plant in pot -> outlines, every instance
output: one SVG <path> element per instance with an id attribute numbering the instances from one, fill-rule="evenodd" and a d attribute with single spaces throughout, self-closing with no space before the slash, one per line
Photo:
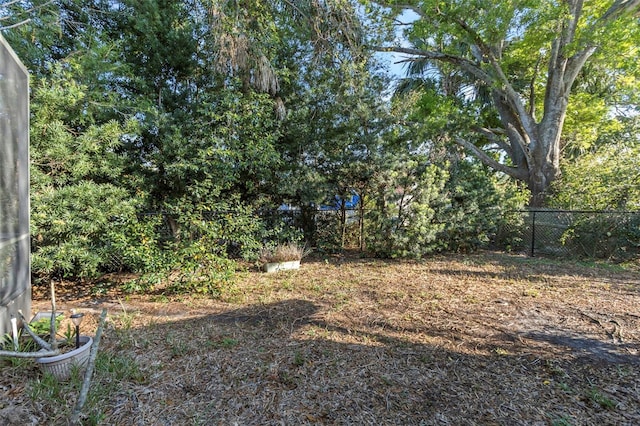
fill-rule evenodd
<path id="1" fill-rule="evenodd" d="M 38 314 L 30 326 L 25 317 L 20 313 L 23 329 L 32 340 L 24 346 L 31 349 L 34 345 L 30 343 L 32 342 L 41 348 L 35 351 L 21 351 L 18 342 L 18 333 L 14 331 L 12 338 L 14 348 L 10 351 L 0 350 L 0 357 L 33 358 L 43 371 L 50 373 L 59 380 L 67 380 L 75 368 L 83 368 L 87 365 L 93 340 L 90 336 L 80 336 L 80 324 L 84 314 L 72 312 L 70 319 L 74 325 L 75 334 L 69 326 L 64 339 L 59 340 L 57 336 L 57 330 L 61 317 L 56 311 L 54 286 L 52 281 L 50 286 L 52 313 Z M 46 322 L 49 322 L 48 341 L 44 339 L 40 334 L 47 334 L 43 327 Z"/>
<path id="2" fill-rule="evenodd" d="M 294 242 L 287 243 L 267 246 L 262 249 L 260 253 L 260 261 L 265 272 L 276 272 L 284 270 L 299 269 L 301 259 L 310 253 L 310 250 Z"/>

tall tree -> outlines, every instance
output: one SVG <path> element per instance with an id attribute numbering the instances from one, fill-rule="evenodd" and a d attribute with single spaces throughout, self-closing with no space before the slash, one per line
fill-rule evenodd
<path id="1" fill-rule="evenodd" d="M 409 9 L 413 20 L 403 24 L 410 48 L 400 44 L 381 46 L 379 50 L 410 55 L 406 61 L 424 64 L 427 71 L 433 73 L 437 82 L 444 83 L 443 76 L 455 77 L 459 84 L 451 92 L 443 85 L 439 93 L 469 106 L 469 100 L 483 99 L 489 103 L 477 103 L 464 111 L 473 117 L 473 126 L 450 126 L 454 140 L 490 167 L 526 183 L 531 192 L 530 206 L 543 205 L 549 186 L 560 175 L 561 138 L 573 85 L 587 63 L 598 51 L 609 54 L 598 57 L 603 60 L 628 55 L 635 55 L 639 33 L 636 15 L 640 9 L 640 0 L 585 1 L 581 0 L 544 1 L 522 0 L 518 1 L 456 0 L 447 2 L 429 0 L 425 1 L 377 1 L 392 18 Z M 491 106 L 493 113 L 487 114 L 487 106 Z M 499 155 L 489 152 L 499 150 Z"/>

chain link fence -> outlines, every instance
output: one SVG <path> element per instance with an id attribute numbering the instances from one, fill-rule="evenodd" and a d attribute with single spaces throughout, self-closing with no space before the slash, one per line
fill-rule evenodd
<path id="1" fill-rule="evenodd" d="M 532 256 L 547 256 L 573 258 L 594 258 L 622 260 L 640 257 L 640 212 L 545 210 L 508 211 L 501 221 L 502 225 L 485 248 L 522 253 Z M 268 210 L 256 212 L 255 219 L 261 221 L 263 229 L 276 230 L 279 237 L 286 239 L 293 235 L 303 236 L 307 244 L 322 251 L 335 251 L 364 248 L 365 231 L 360 220 L 360 212 L 356 210 L 321 210 L 310 208 L 291 210 Z M 226 247 L 227 254 L 232 257 L 240 256 L 243 242 L 234 240 L 234 233 L 225 236 L 225 230 L 233 220 L 228 219 L 238 213 L 233 211 L 220 211 L 203 214 L 201 220 L 220 230 L 221 245 Z M 148 216 L 160 216 L 155 228 L 160 241 L 170 241 L 175 237 L 178 228 L 176 216 L 160 213 L 153 213 Z M 199 233 L 196 229 L 186 230 L 184 222 L 180 230 L 195 239 Z"/>
<path id="2" fill-rule="evenodd" d="M 509 213 L 511 217 L 497 235 L 496 243 L 499 248 L 526 253 L 532 256 L 541 255 L 559 257 L 600 258 L 602 259 L 622 260 L 640 257 L 640 212 L 608 211 L 531 210 L 530 210 Z"/>

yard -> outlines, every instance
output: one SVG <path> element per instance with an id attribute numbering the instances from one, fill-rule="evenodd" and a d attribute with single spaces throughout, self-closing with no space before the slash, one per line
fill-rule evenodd
<path id="1" fill-rule="evenodd" d="M 241 273 L 239 285 L 220 301 L 201 297 L 124 294 L 106 282 L 86 287 L 68 286 L 57 289 L 59 309 L 79 308 L 89 315 L 82 328 L 93 333 L 101 309 L 108 308 L 109 316 L 85 413 L 86 424 L 133 425 L 281 425 L 323 424 L 383 425 L 640 425 L 640 271 L 637 264 L 625 267 L 550 260 L 483 251 L 477 254 L 434 257 L 421 261 L 388 261 L 347 256 L 310 256 L 299 271 L 264 274 L 251 267 Z M 0 383 L 0 424 L 64 424 L 77 398 L 80 380 L 58 385 L 27 362 L 3 362 Z M 35 289 L 34 312 L 49 309 L 45 289 Z"/>

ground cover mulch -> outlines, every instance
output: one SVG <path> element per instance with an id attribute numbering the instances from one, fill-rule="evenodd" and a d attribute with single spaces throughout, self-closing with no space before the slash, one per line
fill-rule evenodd
<path id="1" fill-rule="evenodd" d="M 476 254 L 434 257 L 420 261 L 389 261 L 348 256 L 313 256 L 303 261 L 301 270 L 266 274 L 251 267 L 240 273 L 238 285 L 221 300 L 191 296 L 166 296 L 161 290 L 149 295 L 128 295 L 103 282 L 89 286 L 69 285 L 57 290 L 60 309 L 79 308 L 88 314 L 83 328 L 93 331 L 100 311 L 107 307 L 110 316 L 100 349 L 103 364 L 121 367 L 98 369 L 86 411 L 85 422 L 124 425 L 504 425 L 640 425 L 640 273 L 638 268 L 588 264 L 486 252 Z M 33 381 L 40 381 L 41 372 L 23 366 L 21 371 L 5 364 L 0 381 L 0 423 L 11 424 L 10 414 L 19 413 L 23 424 L 64 424 L 74 401 L 57 408 L 44 397 L 33 399 Z M 35 310 L 48 310 L 46 291 L 36 291 Z"/>

